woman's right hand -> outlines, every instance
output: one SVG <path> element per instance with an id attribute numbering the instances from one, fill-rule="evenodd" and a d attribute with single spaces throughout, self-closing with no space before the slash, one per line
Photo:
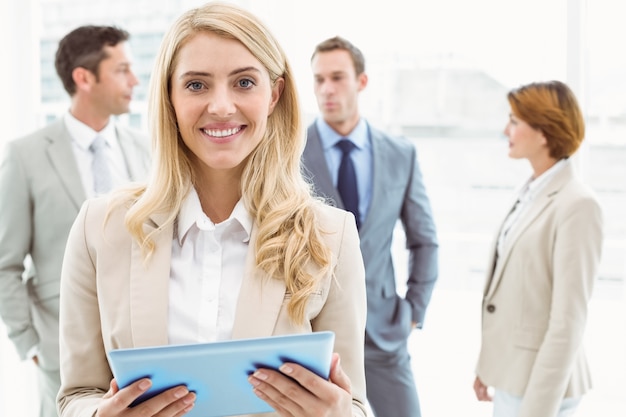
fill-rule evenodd
<path id="1" fill-rule="evenodd" d="M 114 378 L 111 382 L 109 391 L 103 396 L 103 400 L 96 413 L 96 417 L 148 416 L 169 417 L 178 417 L 183 415 L 190 411 L 194 405 L 196 397 L 195 393 L 191 392 L 184 386 L 180 386 L 169 389 L 154 397 L 134 407 L 129 408 L 131 403 L 150 388 L 151 382 L 149 378 L 144 378 L 120 390 Z"/>

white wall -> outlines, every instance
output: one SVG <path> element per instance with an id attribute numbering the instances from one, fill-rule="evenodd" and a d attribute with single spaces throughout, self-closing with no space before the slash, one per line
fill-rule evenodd
<path id="1" fill-rule="evenodd" d="M 39 7 L 39 0 L 23 0 L 21 1 L 3 1 L 0 6 L 0 37 L 5 40 L 5 48 L 3 63 L 0 67 L 0 77 L 3 81 L 2 98 L 0 102 L 0 124 L 4 132 L 0 138 L 0 145 L 10 139 L 26 133 L 40 126 L 36 116 L 38 112 L 40 91 L 40 74 L 38 57 L 39 41 L 38 13 Z"/>
<path id="2" fill-rule="evenodd" d="M 0 39 L 4 39 L 4 55 L 3 62 L 0 66 L 0 77 L 3 81 L 2 94 L 0 101 L 0 125 L 3 133 L 0 137 L 0 148 L 7 141 L 35 129 L 40 124 L 37 119 L 40 83 L 38 56 L 38 28 L 36 24 L 39 5 L 38 0 L 0 1 Z M 15 350 L 7 338 L 4 326 L 0 323 L 0 416 L 11 416 L 30 417 L 36 415 L 37 397 L 34 365 L 27 362 L 20 362 Z"/>

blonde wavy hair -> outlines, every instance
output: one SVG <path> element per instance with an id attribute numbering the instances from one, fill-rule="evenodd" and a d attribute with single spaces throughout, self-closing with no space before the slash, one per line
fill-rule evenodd
<path id="1" fill-rule="evenodd" d="M 129 205 L 125 225 L 143 250 L 147 262 L 154 250 L 153 236 L 158 230 L 146 234 L 142 226 L 154 213 L 164 213 L 168 218 L 161 228 L 174 222 L 184 200 L 193 185 L 194 175 L 188 152 L 177 129 L 177 122 L 170 96 L 170 82 L 181 48 L 189 38 L 198 33 L 209 32 L 241 42 L 267 69 L 273 83 L 280 78 L 284 78 L 284 88 L 275 109 L 269 117 L 265 134 L 260 143 L 248 158 L 242 174 L 240 194 L 258 229 L 255 247 L 256 266 L 275 279 L 283 279 L 291 296 L 287 311 L 294 322 L 303 323 L 307 298 L 316 290 L 318 281 L 330 269 L 331 259 L 330 249 L 325 245 L 317 223 L 315 206 L 323 204 L 311 196 L 310 185 L 302 177 L 300 160 L 304 142 L 299 100 L 291 68 L 281 47 L 266 27 L 252 14 L 236 6 L 218 2 L 212 2 L 184 13 L 173 25 L 163 39 L 156 61 L 150 84 L 149 118 L 152 135 L 152 170 L 148 183 L 144 186 L 129 189 L 117 195 L 115 206 Z"/>

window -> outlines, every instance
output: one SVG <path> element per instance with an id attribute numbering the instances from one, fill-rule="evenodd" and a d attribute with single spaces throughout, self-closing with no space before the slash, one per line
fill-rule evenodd
<path id="1" fill-rule="evenodd" d="M 440 238 L 440 277 L 423 331 L 415 335 L 411 346 L 424 415 L 485 415 L 488 405 L 475 402 L 471 388 L 477 344 L 480 296 L 490 242 L 515 190 L 530 174 L 526 161 L 511 161 L 506 155 L 506 141 L 502 133 L 508 115 L 507 90 L 535 80 L 559 79 L 565 81 L 572 70 L 583 72 L 580 100 L 586 116 L 587 138 L 578 158 L 581 173 L 597 194 L 605 211 L 606 241 L 602 264 L 593 299 L 586 338 L 596 388 L 582 402 L 578 417 L 626 414 L 626 379 L 613 369 L 624 369 L 625 327 L 626 224 L 623 220 L 626 198 L 626 54 L 620 52 L 621 40 L 626 38 L 626 27 L 622 23 L 626 6 L 611 0 L 527 0 L 522 3 L 497 0 L 442 0 L 430 2 L 338 0 L 298 1 L 276 0 L 235 0 L 262 17 L 284 46 L 297 78 L 307 122 L 317 115 L 309 63 L 312 50 L 319 41 L 338 34 L 351 40 L 364 51 L 370 84 L 362 94 L 361 112 L 374 125 L 408 137 L 417 144 L 419 159 L 433 207 Z M 39 34 L 41 93 L 34 105 L 27 100 L 18 102 L 19 114 L 7 122 L 10 132 L 36 128 L 31 120 L 47 121 L 67 107 L 67 97 L 53 69 L 56 42 L 70 27 L 85 23 L 115 23 L 130 31 L 135 71 L 141 83 L 135 91 L 132 114 L 120 119 L 144 129 L 147 92 L 153 59 L 165 29 L 183 9 L 202 4 L 203 0 L 117 0 L 85 2 L 81 0 L 41 0 L 32 31 Z M 582 10 L 580 41 L 572 47 L 582 54 L 583 67 L 570 68 L 568 62 L 568 15 L 574 6 Z M 399 277 L 407 266 L 399 241 L 396 260 Z M 28 51 L 28 38 L 10 34 Z M 28 6 L 20 6 L 22 15 L 30 16 Z M 23 92 L 12 86 L 12 94 L 20 98 Z M 17 53 L 23 65 L 31 60 Z M 21 27 L 13 23 L 12 30 L 19 32 Z M 8 394 L 0 403 L 17 396 Z M 19 78 L 13 72 L 6 79 Z"/>

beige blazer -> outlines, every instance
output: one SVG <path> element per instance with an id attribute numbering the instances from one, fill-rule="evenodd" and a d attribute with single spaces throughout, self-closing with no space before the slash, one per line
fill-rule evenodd
<path id="1" fill-rule="evenodd" d="M 124 208 L 112 212 L 107 222 L 103 225 L 108 202 L 103 198 L 88 201 L 83 205 L 70 233 L 62 273 L 60 323 L 61 378 L 62 384 L 58 399 L 61 417 L 91 417 L 109 386 L 112 375 L 105 354 L 111 349 L 163 345 L 168 344 L 168 287 L 171 251 L 174 229 L 172 224 L 163 226 L 165 216 L 156 215 L 144 226 L 147 232 L 157 230 L 155 237 L 156 249 L 150 260 L 144 261 L 140 250 L 124 227 Z M 333 253 L 333 269 L 322 281 L 317 292 L 309 299 L 306 309 L 306 319 L 304 325 L 296 325 L 289 320 L 286 308 L 290 295 L 282 281 L 269 277 L 255 267 L 252 250 L 247 256 L 245 274 L 239 296 L 233 330 L 233 339 L 328 330 L 335 331 L 335 351 L 341 355 L 341 366 L 351 379 L 354 416 L 366 416 L 365 382 L 363 353 L 366 305 L 364 269 L 354 219 L 344 211 L 320 205 L 319 214 L 320 227 L 327 232 L 326 241 Z M 250 243 L 252 248 L 256 237 L 256 227 L 253 227 Z"/>
<path id="2" fill-rule="evenodd" d="M 564 397 L 581 397 L 591 386 L 591 379 L 582 344 L 588 308 L 600 261 L 603 236 L 603 222 L 601 208 L 590 190 L 575 178 L 570 161 L 541 190 L 510 235 L 500 259 L 496 262 L 494 245 L 482 305 L 482 341 L 476 373 L 485 384 L 524 398 L 520 417 L 554 417 Z"/>

